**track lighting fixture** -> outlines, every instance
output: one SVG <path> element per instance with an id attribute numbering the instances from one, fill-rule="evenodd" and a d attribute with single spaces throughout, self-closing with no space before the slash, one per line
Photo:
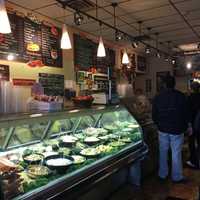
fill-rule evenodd
<path id="1" fill-rule="evenodd" d="M 161 58 L 161 54 L 160 54 L 159 50 L 157 50 L 156 57 Z"/>
<path id="2" fill-rule="evenodd" d="M 135 41 L 131 43 L 131 44 L 134 49 L 138 47 L 139 46 L 139 42 Z"/>
<path id="3" fill-rule="evenodd" d="M 82 24 L 84 19 L 84 18 L 79 12 L 75 12 L 74 15 L 74 23 L 78 26 Z"/>
<path id="4" fill-rule="evenodd" d="M 150 54 L 151 52 L 151 50 L 149 46 L 147 46 L 145 50 L 146 55 L 147 54 Z"/>
<path id="5" fill-rule="evenodd" d="M 169 60 L 169 58 L 166 54 L 165 56 L 165 61 L 168 62 Z"/>
<path id="6" fill-rule="evenodd" d="M 122 40 L 123 38 L 123 34 L 120 32 L 116 30 L 115 33 L 115 40 L 118 41 Z"/>

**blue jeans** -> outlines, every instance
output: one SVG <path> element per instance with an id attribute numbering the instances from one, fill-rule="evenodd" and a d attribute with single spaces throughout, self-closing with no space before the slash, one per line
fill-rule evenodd
<path id="1" fill-rule="evenodd" d="M 184 134 L 176 135 L 171 134 L 169 133 L 159 132 L 159 176 L 162 178 L 166 178 L 168 175 L 168 170 L 169 172 L 168 165 L 168 154 L 169 148 L 171 148 L 172 156 L 172 174 L 171 174 L 173 182 L 174 181 L 178 181 L 182 179 L 183 177 L 182 157 L 182 147 L 184 140 Z"/>

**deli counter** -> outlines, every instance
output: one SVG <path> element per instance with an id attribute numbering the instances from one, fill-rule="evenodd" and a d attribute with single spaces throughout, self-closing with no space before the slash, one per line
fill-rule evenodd
<path id="1" fill-rule="evenodd" d="M 29 200 L 36 199 L 79 199 L 80 196 L 98 186 L 98 183 L 113 175 L 122 169 L 130 166 L 144 158 L 148 150 L 143 140 L 143 133 L 140 126 L 131 114 L 127 111 L 125 107 L 117 105 L 105 107 L 101 106 L 85 109 L 73 109 L 59 112 L 13 115 L 4 116 L 0 117 L 0 195 L 2 200 L 17 199 Z"/>

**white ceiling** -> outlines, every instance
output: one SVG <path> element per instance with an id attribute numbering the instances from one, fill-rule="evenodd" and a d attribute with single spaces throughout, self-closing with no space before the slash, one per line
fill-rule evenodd
<path id="1" fill-rule="evenodd" d="M 155 32 L 159 32 L 159 41 L 164 43 L 165 45 L 167 41 L 172 41 L 172 45 L 176 46 L 189 43 L 200 42 L 200 38 L 197 37 L 179 14 L 173 7 L 168 0 L 98 0 L 98 6 L 100 7 L 98 11 L 99 15 L 99 18 L 112 25 L 113 25 L 113 9 L 111 5 L 112 2 L 118 2 L 118 7 L 116 8 L 117 20 L 117 27 L 122 30 L 134 36 L 138 36 L 138 21 L 143 21 L 142 27 L 143 33 L 147 33 L 147 27 L 152 27 L 151 34 L 154 39 L 155 37 Z M 75 26 L 73 19 L 73 11 L 70 9 L 68 9 L 64 12 L 62 8 L 56 3 L 56 0 L 9 0 L 7 1 L 23 7 L 37 12 L 41 14 L 57 20 L 61 22 L 66 21 L 70 25 Z M 171 0 L 174 4 L 184 16 L 194 29 L 200 34 L 200 0 Z M 97 35 L 99 34 L 99 27 L 98 23 L 93 20 L 85 18 L 84 23 L 78 28 Z M 113 31 L 106 27 L 102 27 L 102 33 L 105 38 L 110 40 L 114 40 Z M 96 13 L 95 10 L 91 10 L 86 12 L 94 17 Z M 90 0 L 91 2 L 96 3 L 96 0 Z"/>

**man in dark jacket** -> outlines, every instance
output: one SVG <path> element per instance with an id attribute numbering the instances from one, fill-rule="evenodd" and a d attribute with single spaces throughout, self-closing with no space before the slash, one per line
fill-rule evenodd
<path id="1" fill-rule="evenodd" d="M 197 115 L 200 110 L 200 95 L 199 90 L 200 86 L 198 82 L 193 82 L 191 85 L 192 92 L 190 96 L 188 98 L 188 102 L 190 110 L 191 116 L 191 121 L 193 128 L 193 134 L 189 136 L 189 143 L 190 157 L 187 163 L 190 167 L 197 168 L 199 168 L 199 160 L 200 154 L 199 156 L 200 142 L 200 136 L 199 129 L 194 128 L 194 125 L 195 119 Z"/>
<path id="2" fill-rule="evenodd" d="M 168 175 L 168 154 L 169 148 L 171 148 L 172 156 L 172 180 L 175 182 L 181 182 L 184 180 L 182 166 L 182 147 L 184 139 L 184 132 L 188 129 L 189 119 L 189 115 L 186 97 L 180 92 L 174 89 L 175 87 L 175 78 L 169 75 L 165 79 L 166 88 L 158 95 L 154 98 L 152 112 L 152 117 L 154 121 L 158 128 L 159 134 L 159 177 L 162 179 L 166 179 Z"/>

